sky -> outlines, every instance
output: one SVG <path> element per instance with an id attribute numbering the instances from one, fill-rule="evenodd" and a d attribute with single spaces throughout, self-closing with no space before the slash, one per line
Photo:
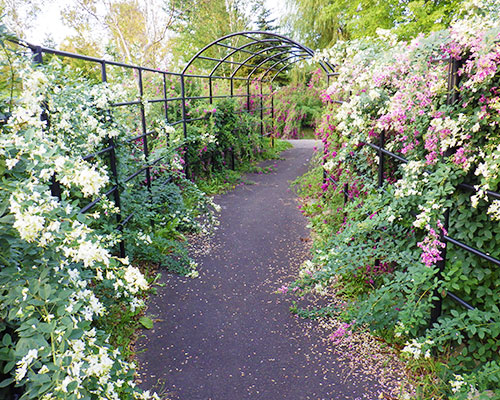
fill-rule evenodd
<path id="1" fill-rule="evenodd" d="M 64 38 L 72 33 L 71 29 L 64 26 L 60 18 L 60 11 L 63 6 L 68 3 L 68 0 L 53 0 L 46 3 L 41 12 L 33 24 L 33 27 L 26 34 L 25 40 L 33 44 L 42 44 L 49 35 L 57 44 L 61 43 Z M 272 13 L 272 18 L 276 18 L 277 20 L 284 14 L 285 8 L 285 0 L 264 0 L 267 7 Z"/>

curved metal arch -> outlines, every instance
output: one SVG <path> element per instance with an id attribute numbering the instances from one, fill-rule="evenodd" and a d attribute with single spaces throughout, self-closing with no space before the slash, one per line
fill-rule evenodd
<path id="1" fill-rule="evenodd" d="M 302 57 L 300 58 L 290 62 L 283 67 L 270 79 L 271 86 L 277 76 L 285 69 L 291 65 L 292 65 L 298 62 L 308 59 L 310 57 Z"/>
<path id="2" fill-rule="evenodd" d="M 250 61 L 252 58 L 265 52 L 265 51 L 288 48 L 287 49 L 293 48 L 293 44 L 281 44 L 283 45 L 272 47 L 274 48 L 268 48 L 258 52 L 244 60 L 244 62 Z M 265 60 L 261 61 L 258 65 L 254 66 L 254 70 L 259 68 L 272 56 L 268 56 Z M 242 66 L 240 66 L 234 70 L 231 76 L 232 77 L 234 77 L 239 70 L 240 70 Z M 285 54 L 289 52 L 291 50 L 287 50 L 279 53 L 280 54 Z"/>
<path id="3" fill-rule="evenodd" d="M 221 59 L 219 63 L 213 68 L 209 75 L 210 77 L 213 76 L 213 75 L 220 65 L 222 65 L 228 58 L 232 56 L 238 52 L 243 50 L 255 44 L 266 42 L 266 43 L 273 42 L 281 43 L 281 41 L 273 39 L 267 39 L 269 40 L 259 41 L 255 41 L 247 43 L 235 49 Z M 254 57 L 261 52 L 256 52 L 258 53 L 252 53 L 250 57 L 246 59 L 242 62 L 244 64 L 252 58 Z M 272 46 L 265 49 L 264 48 L 265 51 L 276 48 L 275 46 Z M 240 65 L 236 68 L 240 68 L 244 65 Z"/>
<path id="4" fill-rule="evenodd" d="M 275 63 L 265 71 L 263 72 L 262 77 L 266 76 L 268 72 L 274 68 L 275 66 L 280 64 L 284 62 L 299 56 L 301 55 L 292 55 Z M 289 62 L 287 65 L 291 65 Z"/>
<path id="5" fill-rule="evenodd" d="M 280 42 L 289 43 L 293 45 L 292 47 L 296 47 L 304 51 L 311 57 L 314 55 L 314 51 L 308 47 L 305 46 L 289 38 L 279 34 L 271 32 L 259 31 L 246 31 L 242 32 L 238 32 L 226 35 L 210 43 L 197 52 L 186 65 L 180 75 L 185 75 L 187 70 L 193 63 L 197 59 L 207 50 L 212 47 L 219 44 L 224 41 L 232 37 L 239 36 L 246 37 L 255 42 L 255 44 L 264 42 L 263 40 L 259 40 L 251 36 L 254 35 L 259 35 L 270 38 L 276 38 Z M 325 64 L 324 62 L 320 61 L 319 63 L 323 70 L 327 73 L 334 71 L 332 67 L 329 63 Z"/>
<path id="6" fill-rule="evenodd" d="M 291 56 L 284 59 L 279 60 L 270 67 L 264 72 L 264 74 L 268 72 L 271 69 L 283 62 L 291 58 L 300 56 L 303 54 L 301 50 L 291 50 L 293 51 L 281 52 L 273 55 L 267 58 L 257 66 L 259 67 L 266 63 L 270 60 L 284 54 L 291 54 L 292 52 L 299 51 L 299 54 L 294 53 Z M 250 80 L 257 69 L 258 68 L 254 68 L 249 74 L 246 79 Z M 309 58 L 309 56 L 306 57 Z"/>

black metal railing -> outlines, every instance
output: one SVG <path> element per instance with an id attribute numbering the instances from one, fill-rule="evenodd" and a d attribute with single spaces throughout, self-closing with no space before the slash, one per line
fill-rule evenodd
<path id="1" fill-rule="evenodd" d="M 447 261 L 447 251 L 448 243 L 456 246 L 467 252 L 479 257 L 500 267 L 500 260 L 453 237 L 448 234 L 450 223 L 450 208 L 443 211 L 443 229 L 441 229 L 439 240 L 444 244 L 441 253 L 442 260 L 437 262 L 437 278 L 441 282 Z M 383 191 L 384 182 L 385 162 L 387 157 L 400 163 L 408 163 L 407 159 L 386 149 L 385 146 L 385 133 L 383 130 L 380 135 L 378 144 L 366 142 L 360 143 L 376 151 L 378 156 L 377 171 L 377 187 Z M 437 287 L 432 295 L 435 299 L 432 303 L 430 318 L 430 327 L 436 322 L 442 314 L 443 298 L 448 297 L 461 306 L 469 310 L 475 310 L 475 307 L 451 291 L 442 292 Z M 434 62 L 448 62 L 448 92 L 446 102 L 447 105 L 452 105 L 459 99 L 459 93 L 458 88 L 460 81 L 459 69 L 462 62 L 452 58 L 442 58 Z M 464 191 L 479 192 L 473 185 L 466 183 L 461 183 L 454 189 Z M 343 191 L 344 205 L 349 201 L 348 184 L 344 184 Z M 489 190 L 485 192 L 487 196 L 496 199 L 500 199 L 500 193 Z M 336 100 L 334 103 L 343 105 L 344 101 Z M 326 180 L 331 178 L 325 175 Z"/>
<path id="2" fill-rule="evenodd" d="M 151 148 L 156 135 L 155 130 L 148 129 L 150 123 L 145 108 L 145 104 L 162 104 L 164 120 L 171 126 L 181 126 L 184 140 L 184 144 L 174 150 L 187 150 L 189 145 L 188 124 L 202 120 L 207 117 L 190 117 L 188 110 L 188 102 L 206 100 L 211 105 L 215 99 L 234 98 L 243 100 L 241 112 L 249 112 L 260 118 L 260 136 L 270 136 L 265 127 L 273 124 L 274 108 L 273 83 L 280 73 L 285 72 L 293 64 L 314 55 L 312 50 L 284 36 L 268 32 L 251 31 L 231 34 L 218 39 L 207 45 L 193 56 L 181 73 L 173 72 L 67 52 L 15 40 L 16 45 L 30 49 L 34 56 L 35 63 L 42 64 L 46 55 L 87 62 L 99 69 L 101 82 L 108 82 L 108 73 L 111 68 L 121 68 L 130 79 L 137 91 L 137 97 L 111 105 L 115 108 L 128 108 L 136 113 L 137 134 L 124 142 L 131 145 L 141 141 L 143 160 L 136 170 L 128 171 L 126 176 L 120 176 L 117 157 L 117 142 L 110 137 L 104 148 L 90 154 L 82 155 L 83 160 L 89 161 L 105 156 L 112 175 L 112 186 L 98 197 L 81 208 L 80 213 L 88 213 L 105 198 L 112 198 L 119 211 L 116 217 L 116 224 L 118 231 L 122 231 L 126 225 L 133 217 L 133 213 L 123 216 L 123 186 L 138 177 L 142 177 L 147 190 L 151 188 L 152 180 L 152 168 L 166 156 L 151 161 Z M 161 96 L 148 96 L 145 91 L 144 76 L 147 72 L 158 79 Z M 195 79 L 203 79 L 207 83 L 208 95 L 190 94 L 188 84 Z M 215 80 L 229 80 L 230 93 L 222 95 L 213 93 Z M 195 62 L 200 60 L 206 63 L 212 63 L 208 73 L 195 73 L 189 69 Z M 61 198 L 61 189 L 55 175 L 51 182 L 51 193 L 56 197 Z M 211 57 L 209 51 L 215 48 L 229 51 L 224 57 Z M 321 66 L 327 74 L 333 74 L 333 67 L 328 63 L 319 62 Z M 125 245 L 122 240 L 119 244 L 120 257 L 125 257 Z M 243 38 L 246 42 L 235 46 L 230 40 Z M 239 82 L 239 87 L 247 91 L 243 93 L 235 93 L 235 82 Z M 167 82 L 174 82 L 176 90 L 169 92 Z M 234 153 L 231 148 L 230 153 L 231 164 L 234 169 Z M 245 53 L 241 61 L 235 60 L 233 56 Z M 184 170 L 189 172 L 189 164 L 186 156 Z M 265 83 L 269 84 L 269 93 L 264 92 Z M 252 92 L 251 85 L 257 82 L 256 91 Z M 175 107 L 178 111 L 172 113 L 173 119 L 169 113 Z M 224 68 L 232 70 L 225 73 Z M 267 115 L 271 118 L 266 120 Z"/>

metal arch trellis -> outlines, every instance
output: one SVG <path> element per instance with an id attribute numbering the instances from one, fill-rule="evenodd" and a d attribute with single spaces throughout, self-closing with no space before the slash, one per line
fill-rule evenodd
<path id="1" fill-rule="evenodd" d="M 271 96 L 271 117 L 275 116 L 272 85 L 278 75 L 295 63 L 314 56 L 314 51 L 289 38 L 272 32 L 248 31 L 234 33 L 220 38 L 208 44 L 195 54 L 180 73 L 124 63 L 78 54 L 35 45 L 22 41 L 14 41 L 17 45 L 30 49 L 34 56 L 34 62 L 40 64 L 44 62 L 44 54 L 63 58 L 80 60 L 98 68 L 102 82 L 108 82 L 109 68 L 115 68 L 135 72 L 134 84 L 137 89 L 137 98 L 113 104 L 115 108 L 127 108 L 138 113 L 137 123 L 139 132 L 126 141 L 130 144 L 141 139 L 144 162 L 127 176 L 120 176 L 116 150 L 118 146 L 111 137 L 104 148 L 92 154 L 82 155 L 82 159 L 89 161 L 101 157 L 107 157 L 107 163 L 112 174 L 113 182 L 108 190 L 81 208 L 80 213 L 87 213 L 105 198 L 112 197 L 119 210 L 116 220 L 116 229 L 121 232 L 127 223 L 134 217 L 133 213 L 124 216 L 123 187 L 140 179 L 144 180 L 146 188 L 150 188 L 152 180 L 152 169 L 164 156 L 154 160 L 150 156 L 150 141 L 155 139 L 155 132 L 145 110 L 145 104 L 161 104 L 164 108 L 164 120 L 173 127 L 181 124 L 184 138 L 188 139 L 187 124 L 204 118 L 190 118 L 187 109 L 187 101 L 192 100 L 208 100 L 211 104 L 215 98 L 240 97 L 247 97 L 246 111 L 260 111 L 260 130 L 263 135 L 264 101 L 265 96 Z M 186 78 L 199 78 L 208 80 L 209 91 L 208 96 L 187 96 Z M 145 90 L 144 73 L 160 77 L 161 87 L 157 87 L 160 97 L 149 97 Z M 258 81 L 260 85 L 260 107 L 251 109 L 250 104 L 250 85 L 251 81 Z M 215 79 L 230 80 L 230 93 L 223 95 L 214 95 L 212 85 Z M 216 64 L 208 72 L 190 73 L 189 68 L 199 60 Z M 169 97 L 166 81 L 179 83 L 180 95 Z M 203 54 L 215 46 L 228 52 L 220 58 L 210 57 Z M 181 119 L 169 120 L 169 110 L 172 104 L 181 109 Z M 328 78 L 335 75 L 333 66 L 327 62 L 318 61 Z M 54 176 L 50 187 L 52 195 L 61 198 L 61 189 Z M 246 94 L 234 94 L 234 81 L 239 81 L 247 90 Z M 122 240 L 119 245 L 120 257 L 126 257 L 125 245 Z M 266 82 L 270 84 L 271 93 L 263 94 L 262 84 Z M 218 74 L 222 66 L 229 67 L 230 74 Z M 244 40 L 240 45 L 234 45 L 231 40 Z M 267 75 L 271 72 L 276 72 L 270 80 Z M 242 54 L 245 58 L 236 59 Z M 245 70 L 250 72 L 244 75 Z M 257 73 L 261 74 L 254 78 Z"/>
<path id="2" fill-rule="evenodd" d="M 269 109 L 271 116 L 274 115 L 273 84 L 277 77 L 295 63 L 315 56 L 313 50 L 287 37 L 273 32 L 255 31 L 244 31 L 230 34 L 222 37 L 208 44 L 197 52 L 188 62 L 181 73 L 181 91 L 183 91 L 185 77 L 204 78 L 208 80 L 209 95 L 208 99 L 211 104 L 214 98 L 219 97 L 213 95 L 213 80 L 218 79 L 230 79 L 230 93 L 224 97 L 247 97 L 247 111 L 250 111 L 250 83 L 257 80 L 260 85 L 260 106 L 253 111 L 260 111 L 261 123 L 261 134 L 263 134 L 263 111 Z M 208 74 L 189 74 L 189 69 L 199 60 L 215 63 Z M 333 66 L 328 61 L 319 61 L 319 64 L 328 77 L 335 75 Z M 227 54 L 219 58 L 207 56 L 206 53 L 217 47 L 228 50 Z M 246 88 L 246 95 L 234 95 L 234 81 L 241 81 Z M 230 74 L 214 75 L 223 65 L 230 68 Z M 262 84 L 267 82 L 270 84 L 270 93 L 263 93 Z M 245 66 L 252 70 L 245 76 L 239 75 Z M 246 58 L 236 61 L 232 58 L 241 54 L 245 54 Z M 271 99 L 270 107 L 264 107 L 264 101 L 266 97 Z M 276 71 L 275 75 L 270 79 L 265 79 L 270 71 Z M 182 92 L 183 103 L 190 98 Z M 241 39 L 245 41 L 239 45 L 232 43 Z M 185 123 L 183 127 L 186 136 L 187 127 Z M 253 78 L 261 70 L 260 77 Z M 253 60 L 261 58 L 257 63 Z"/>

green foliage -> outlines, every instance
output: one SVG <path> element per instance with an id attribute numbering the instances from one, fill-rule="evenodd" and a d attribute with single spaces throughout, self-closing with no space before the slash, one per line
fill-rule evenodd
<path id="1" fill-rule="evenodd" d="M 323 111 L 323 104 L 320 95 L 321 90 L 324 89 L 325 80 L 321 69 L 317 69 L 307 74 L 307 85 L 299 82 L 295 84 L 278 88 L 274 95 L 274 124 L 273 128 L 275 137 L 290 138 L 294 139 L 303 137 L 302 128 L 314 128 Z"/>
<path id="2" fill-rule="evenodd" d="M 309 176 L 304 177 L 303 206 L 317 235 L 313 260 L 303 267 L 291 290 L 302 294 L 308 290 L 341 295 L 349 306 L 340 315 L 359 327 L 367 327 L 402 347 L 401 353 L 415 372 L 428 375 L 420 387 L 420 398 L 498 398 L 500 313 L 497 303 L 500 272 L 485 260 L 448 241 L 443 274 L 438 273 L 446 234 L 495 258 L 500 258 L 499 204 L 494 197 L 486 196 L 486 190 L 498 191 L 500 165 L 498 161 L 499 91 L 498 2 L 469 2 L 463 20 L 456 20 L 450 29 L 402 43 L 392 34 L 375 39 L 339 43 L 323 53 L 332 64 L 343 64 L 338 76 L 323 95 L 331 102 L 317 129 L 325 143 L 324 166 L 328 179 L 324 184 L 316 183 L 317 194 L 307 192 Z M 427 61 L 440 58 L 444 53 L 464 62 L 459 67 L 460 83 L 456 88 L 458 101 L 448 101 L 447 65 Z M 377 185 L 379 154 L 368 144 L 379 144 L 383 133 L 385 148 L 407 160 L 399 163 L 385 155 L 381 188 Z M 443 297 L 442 315 L 430 326 L 431 311 L 439 297 Z M 330 221 L 331 227 L 323 228 L 320 222 L 336 208 L 339 215 Z M 473 311 L 456 303 L 450 294 L 455 294 L 473 306 Z M 472 184 L 475 190 L 465 191 L 456 189 L 463 181 Z M 443 226 L 445 210 L 449 210 L 450 227 Z M 324 195 L 326 205 L 315 198 Z M 313 309 L 302 315 L 315 315 Z"/>
<path id="3" fill-rule="evenodd" d="M 177 12 L 177 18 L 173 27 L 178 35 L 174 40 L 174 45 L 176 57 L 180 59 L 183 63 L 189 61 L 194 54 L 209 43 L 221 37 L 234 32 L 243 31 L 248 27 L 249 21 L 244 12 L 244 3 L 240 0 L 186 0 L 177 0 L 172 3 Z M 220 58 L 224 50 L 215 46 L 204 55 L 211 57 Z M 233 45 L 238 45 L 238 43 L 233 43 Z"/>
<path id="4" fill-rule="evenodd" d="M 250 184 L 254 183 L 250 180 L 243 178 L 243 174 L 250 173 L 264 174 L 273 172 L 273 166 L 264 167 L 260 167 L 256 164 L 260 161 L 279 158 L 281 152 L 292 147 L 291 143 L 277 139 L 274 140 L 273 146 L 270 139 L 264 138 L 262 141 L 262 145 L 261 151 L 257 151 L 251 159 L 243 160 L 235 164 L 235 169 L 223 169 L 197 181 L 198 188 L 209 195 L 223 193 L 234 188 L 240 184 Z"/>
<path id="5" fill-rule="evenodd" d="M 391 0 L 383 2 L 376 2 L 369 0 L 356 1 L 338 0 L 291 0 L 290 2 L 296 12 L 288 16 L 294 30 L 305 43 L 315 48 L 324 48 L 333 44 L 339 40 L 352 39 L 375 35 L 378 29 L 394 29 L 401 39 L 411 39 L 419 34 L 442 29 L 448 26 L 459 9 L 461 0 L 442 0 L 436 1 L 414 0 Z"/>

